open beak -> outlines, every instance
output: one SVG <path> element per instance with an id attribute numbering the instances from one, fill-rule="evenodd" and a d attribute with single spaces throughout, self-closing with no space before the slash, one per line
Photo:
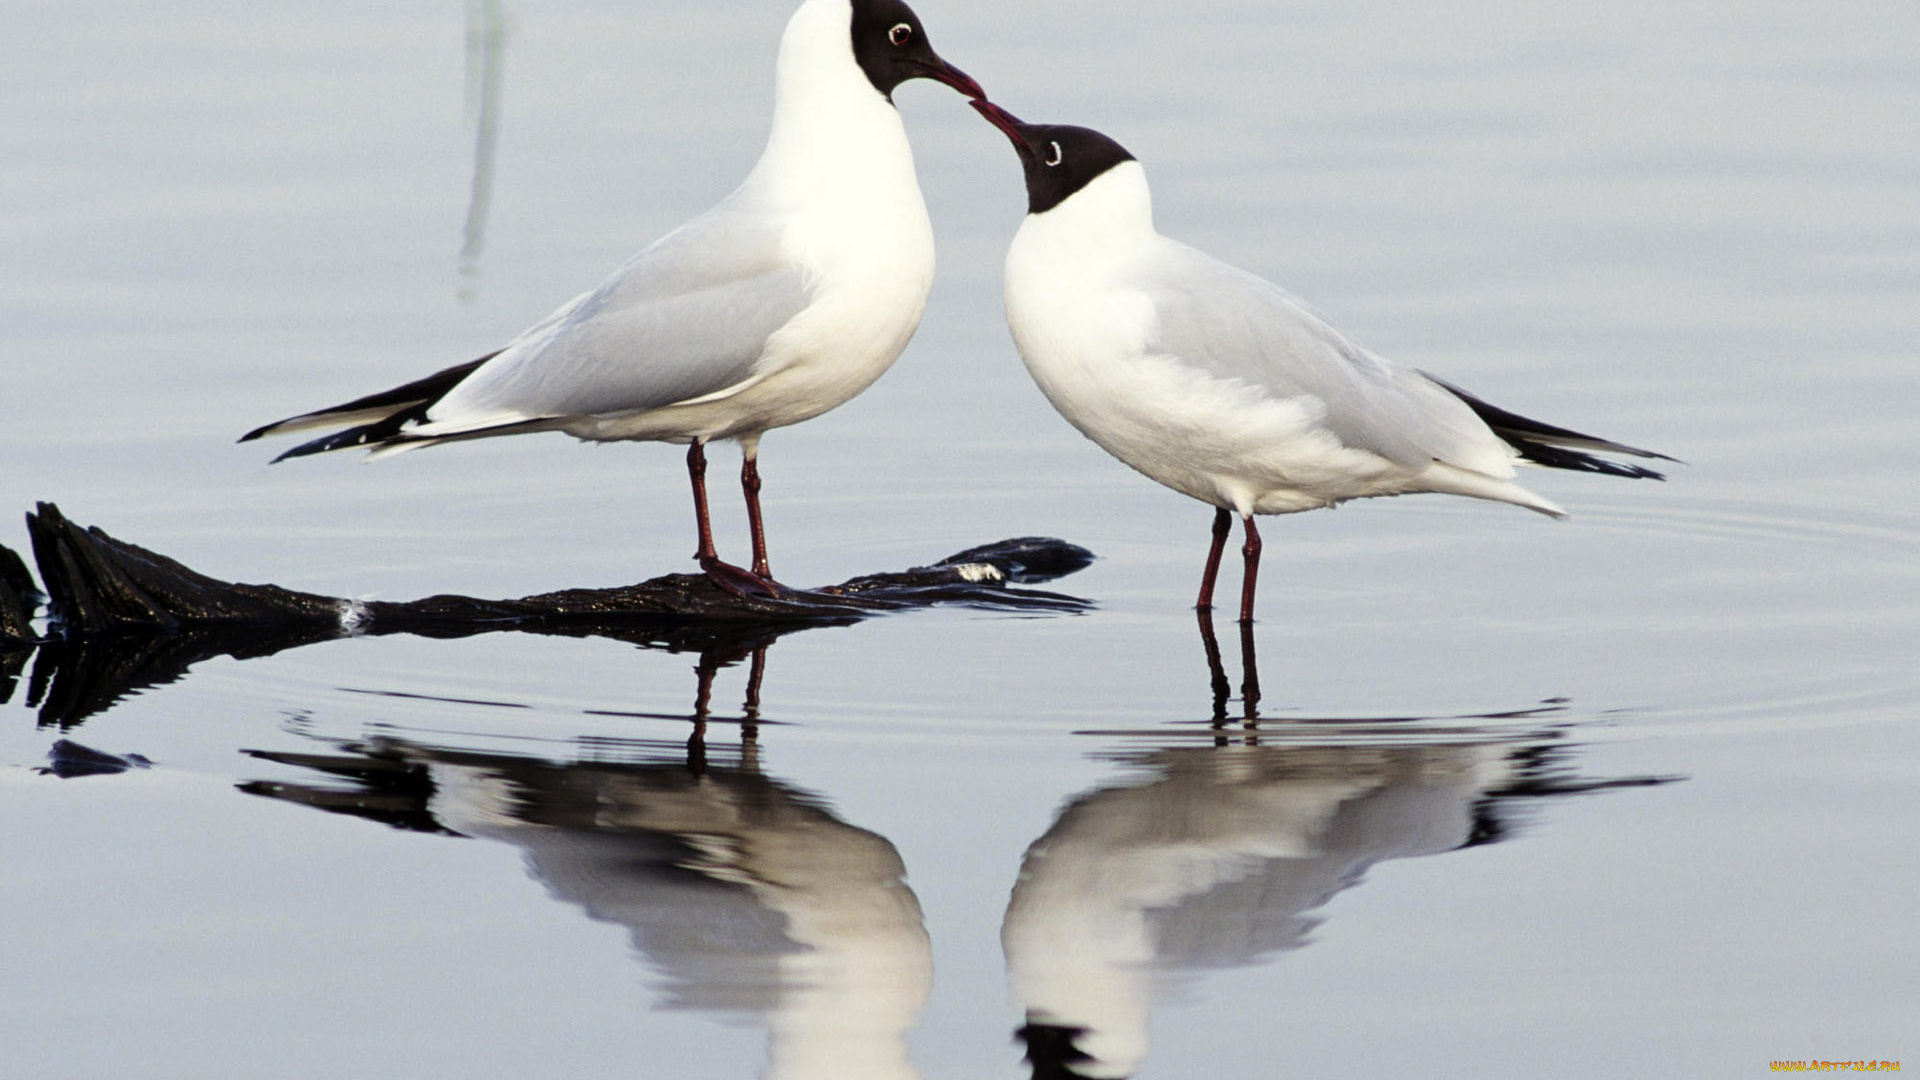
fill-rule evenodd
<path id="1" fill-rule="evenodd" d="M 985 100 L 985 91 L 974 79 L 953 65 L 935 56 L 930 63 L 916 63 L 917 73 L 920 77 L 930 78 L 949 86 L 965 95 L 975 103 Z"/>

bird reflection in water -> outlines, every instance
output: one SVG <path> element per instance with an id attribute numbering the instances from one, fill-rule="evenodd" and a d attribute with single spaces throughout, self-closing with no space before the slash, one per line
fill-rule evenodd
<path id="1" fill-rule="evenodd" d="M 918 899 L 905 882 L 905 865 L 888 839 L 839 819 L 822 798 L 762 773 L 752 730 L 758 722 L 758 691 L 766 645 L 744 648 L 751 665 L 743 715 L 727 719 L 708 713 L 714 674 L 744 656 L 741 650 L 707 650 L 700 659 L 694 723 L 689 743 L 632 740 L 583 742 L 574 763 L 446 748 L 390 737 L 334 745 L 335 752 L 321 755 L 254 752 L 257 757 L 320 771 L 352 782 L 349 788 L 253 781 L 248 792 L 387 821 L 395 826 L 499 841 L 520 848 L 529 874 L 553 896 L 597 920 L 626 927 L 632 947 L 660 974 L 664 1007 L 751 1017 L 768 1030 L 768 1077 L 786 1079 L 886 1080 L 919 1076 L 909 1062 L 906 1037 L 926 1001 L 932 978 L 931 948 Z M 709 750 L 705 727 L 723 721 L 740 723 L 743 739 L 727 750 Z"/>
<path id="2" fill-rule="evenodd" d="M 627 929 L 633 948 L 661 974 L 665 1007 L 750 1016 L 768 1030 L 768 1077 L 873 1080 L 915 1077 L 906 1042 L 932 987 L 931 943 L 898 850 L 883 836 L 840 820 L 822 798 L 763 773 L 755 736 L 768 639 L 711 642 L 700 653 L 693 715 L 635 714 L 693 722 L 689 740 L 580 740 L 569 763 L 385 737 L 333 744 L 328 754 L 255 753 L 256 757 L 330 774 L 346 784 L 251 782 L 243 790 L 423 831 L 496 840 L 521 849 L 528 871 L 553 897 Z M 1662 782 L 1659 778 L 1589 779 L 1573 775 L 1561 706 L 1450 720 L 1262 720 L 1252 630 L 1243 627 L 1239 717 L 1228 719 L 1232 686 L 1202 623 L 1214 703 L 1205 723 L 1097 733 L 1120 774 L 1069 802 L 1027 849 L 1001 927 L 1008 977 L 1025 1019 L 1018 1031 L 1036 1078 L 1127 1078 L 1146 1060 L 1151 1010 L 1169 988 L 1211 972 L 1261 963 L 1309 943 L 1325 906 L 1380 861 L 1446 853 L 1510 836 L 1516 807 L 1542 797 Z M 711 713 L 715 674 L 740 662 L 749 665 L 745 701 L 737 717 Z M 742 738 L 711 749 L 705 734 L 715 724 L 738 724 Z"/>
<path id="3" fill-rule="evenodd" d="M 1560 725 L 1544 719 L 1559 707 L 1443 723 L 1412 721 L 1331 722 L 1290 719 L 1262 725 L 1252 627 L 1242 624 L 1242 705 L 1237 723 L 1228 720 L 1229 685 L 1210 623 L 1200 623 L 1213 689 L 1213 715 L 1206 728 L 1183 740 L 1163 727 L 1150 731 L 1091 733 L 1138 742 L 1108 755 L 1126 774 L 1069 800 L 1048 830 L 1028 847 L 1001 928 L 1009 980 L 1027 1021 L 1018 1032 L 1037 1079 L 1131 1077 L 1147 1055 L 1151 1007 L 1169 988 L 1207 972 L 1252 965 L 1308 944 L 1325 905 L 1381 861 L 1447 853 L 1510 836 L 1515 806 L 1538 797 L 1664 782 L 1658 778 L 1584 779 L 1571 774 Z"/>

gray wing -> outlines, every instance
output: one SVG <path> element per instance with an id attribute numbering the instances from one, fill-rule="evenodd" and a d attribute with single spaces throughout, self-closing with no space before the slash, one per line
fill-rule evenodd
<path id="1" fill-rule="evenodd" d="M 808 305 L 814 292 L 809 274 L 782 255 L 779 221 L 733 210 L 725 203 L 640 252 L 597 290 L 580 297 L 520 337 L 431 408 L 427 429 L 452 430 L 472 423 L 616 413 L 657 408 L 725 391 L 753 377 L 769 337 Z"/>
<path id="2" fill-rule="evenodd" d="M 1424 469 L 1434 460 L 1499 476 L 1512 476 L 1513 454 L 1463 402 L 1418 372 L 1393 365 L 1369 353 L 1281 289 L 1252 274 L 1170 240 L 1137 265 L 1133 282 L 1151 298 L 1157 319 L 1147 341 L 1149 351 L 1173 356 L 1215 377 L 1257 387 L 1279 400 L 1315 399 L 1322 408 L 1321 427 L 1347 447 L 1367 450 L 1411 469 Z"/>

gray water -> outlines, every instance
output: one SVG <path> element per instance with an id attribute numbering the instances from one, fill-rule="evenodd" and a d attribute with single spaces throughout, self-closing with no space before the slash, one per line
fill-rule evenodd
<path id="1" fill-rule="evenodd" d="M 703 760 L 689 760 L 698 656 L 598 639 L 356 637 L 243 661 L 222 657 L 85 715 L 63 714 L 23 675 L 0 708 L 0 1050 L 17 1076 L 1012 1077 L 1028 1074 L 1013 1033 L 1031 1020 L 1073 1040 L 1085 1076 L 1757 1075 L 1773 1060 L 1902 1060 L 1920 1046 L 1920 732 L 1920 444 L 1920 12 L 1908 3 L 1789 4 L 922 3 L 933 43 L 1022 116 L 1106 129 L 1148 165 L 1162 230 L 1287 285 L 1383 355 L 1442 374 L 1512 409 L 1686 458 L 1665 485 L 1560 473 L 1529 477 L 1572 521 L 1447 498 L 1395 499 L 1269 521 L 1257 641 L 1221 622 L 1222 704 L 1191 609 L 1210 513 L 1113 462 L 1052 415 L 1014 356 L 999 309 L 999 262 L 1024 206 L 1004 139 L 941 86 L 902 87 L 942 265 L 921 331 L 894 371 L 856 402 L 764 443 L 775 570 L 802 585 L 913 565 L 1001 536 L 1059 535 L 1101 558 L 1055 587 L 1096 602 L 1086 615 L 1029 617 L 945 608 L 789 635 L 767 647 L 756 697 L 740 654 L 718 655 Z M 0 6 L 0 509 L 54 499 L 69 516 L 218 576 L 350 597 L 500 596 L 629 582 L 690 566 L 692 531 L 677 450 L 526 437 L 362 466 L 346 455 L 275 466 L 241 431 L 483 354 L 733 187 L 760 149 L 785 2 L 507 4 L 484 242 L 464 255 L 484 82 L 468 67 L 484 6 L 80 2 Z M 65 780 L 38 770 L 61 737 L 153 767 Z M 730 482 L 720 484 L 722 552 L 746 544 Z M 1251 643 L 1261 694 L 1240 694 Z"/>

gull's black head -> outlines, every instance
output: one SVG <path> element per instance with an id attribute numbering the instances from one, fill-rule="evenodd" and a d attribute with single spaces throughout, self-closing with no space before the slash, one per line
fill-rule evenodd
<path id="1" fill-rule="evenodd" d="M 912 10 L 902 0 L 851 0 L 852 14 L 851 34 L 854 58 L 875 88 L 890 100 L 892 91 L 901 83 L 914 78 L 933 78 L 974 99 L 984 98 L 984 92 L 977 83 L 963 72 L 940 58 L 929 45 L 922 25 Z"/>
<path id="2" fill-rule="evenodd" d="M 1102 133 L 1084 127 L 1024 123 L 1005 110 L 985 100 L 973 100 L 972 106 L 1009 137 L 1021 159 L 1029 198 L 1029 214 L 1040 214 L 1052 209 L 1115 166 L 1135 159 L 1126 149 Z"/>

